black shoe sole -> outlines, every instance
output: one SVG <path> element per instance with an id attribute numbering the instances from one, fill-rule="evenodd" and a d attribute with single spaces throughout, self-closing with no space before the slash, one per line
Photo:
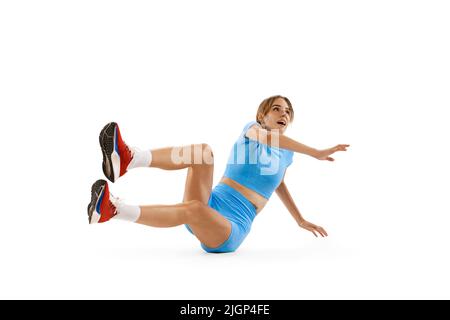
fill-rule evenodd
<path id="1" fill-rule="evenodd" d="M 101 131 L 99 137 L 99 141 L 101 148 L 103 157 L 102 168 L 105 175 L 111 182 L 115 183 L 113 166 L 111 156 L 114 150 L 114 136 L 115 130 L 118 124 L 114 122 L 109 122 Z M 107 171 L 109 167 L 109 172 Z"/>
<path id="2" fill-rule="evenodd" d="M 95 209 L 98 200 L 101 194 L 104 189 L 107 182 L 104 180 L 99 179 L 101 180 L 98 180 L 92 185 L 91 190 L 91 201 L 88 205 L 87 209 L 88 217 L 89 224 L 91 224 L 92 216 L 96 208 Z"/>

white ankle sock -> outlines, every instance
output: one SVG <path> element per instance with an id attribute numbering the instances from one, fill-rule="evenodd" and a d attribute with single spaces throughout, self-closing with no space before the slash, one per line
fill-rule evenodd
<path id="1" fill-rule="evenodd" d="M 149 167 L 152 161 L 152 154 L 150 150 L 146 150 L 142 151 L 138 149 L 134 149 L 133 156 L 133 157 L 127 168 L 127 170 L 128 170 L 139 167 Z"/>
<path id="2" fill-rule="evenodd" d="M 139 219 L 141 212 L 140 207 L 135 205 L 128 205 L 120 201 L 114 204 L 116 207 L 117 211 L 117 215 L 112 218 L 131 222 L 135 222 Z"/>

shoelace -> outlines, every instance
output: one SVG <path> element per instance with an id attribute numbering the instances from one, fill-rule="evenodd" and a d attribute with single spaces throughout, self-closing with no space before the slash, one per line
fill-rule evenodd
<path id="1" fill-rule="evenodd" d="M 130 149 L 130 148 L 125 142 L 125 148 L 127 153 L 130 157 L 131 159 L 133 155 L 132 149 Z"/>
<path id="2" fill-rule="evenodd" d="M 115 216 L 118 212 L 118 209 L 121 204 L 123 203 L 123 199 L 113 196 L 110 192 L 110 198 L 109 205 L 111 209 L 113 209 Z"/>
<path id="3" fill-rule="evenodd" d="M 142 150 L 136 147 L 134 147 L 128 148 L 128 145 L 127 147 L 128 151 L 130 152 L 131 156 L 132 159 L 133 157 L 136 152 L 140 152 Z"/>

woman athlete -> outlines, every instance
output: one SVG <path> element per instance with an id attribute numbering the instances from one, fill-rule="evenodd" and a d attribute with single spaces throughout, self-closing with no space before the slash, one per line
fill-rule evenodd
<path id="1" fill-rule="evenodd" d="M 98 180 L 92 185 L 90 202 L 87 208 L 89 223 L 102 223 L 112 219 L 120 219 L 154 227 L 172 227 L 184 224 L 189 231 L 198 238 L 203 249 L 210 253 L 234 252 L 242 243 L 250 231 L 253 220 L 264 207 L 274 190 L 300 227 L 309 231 L 316 235 L 327 236 L 325 229 L 304 219 L 295 204 L 284 181 L 286 169 L 292 162 L 294 152 L 306 154 L 320 160 L 334 161 L 331 155 L 338 151 L 346 151 L 348 144 L 340 144 L 328 149 L 318 150 L 307 146 L 284 135 L 285 130 L 294 118 L 294 111 L 288 98 L 281 96 L 273 96 L 266 99 L 259 105 L 255 120 L 247 124 L 232 148 L 223 177 L 216 186 L 212 189 L 214 163 L 212 150 L 208 144 L 196 144 L 179 147 L 171 147 L 142 151 L 128 146 L 123 140 L 117 123 L 108 123 L 100 133 L 100 144 L 103 155 L 103 172 L 112 183 L 135 167 L 152 167 L 168 170 L 175 170 L 188 168 L 183 201 L 173 205 L 151 205 L 141 206 L 129 205 L 111 195 L 108 184 L 105 180 Z"/>

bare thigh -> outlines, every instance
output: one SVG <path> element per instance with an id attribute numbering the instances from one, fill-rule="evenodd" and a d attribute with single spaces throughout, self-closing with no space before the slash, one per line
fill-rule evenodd
<path id="1" fill-rule="evenodd" d="M 190 228 L 196 237 L 206 246 L 212 248 L 217 247 L 227 240 L 231 232 L 231 223 L 218 212 L 212 208 L 208 206 L 208 202 L 212 189 L 214 166 L 213 164 L 206 165 L 195 165 L 188 168 L 183 202 L 195 200 L 199 202 L 194 211 L 189 223 Z"/>
<path id="2" fill-rule="evenodd" d="M 231 233 L 231 223 L 218 212 L 214 209 L 198 201 L 191 202 L 190 215 L 188 220 L 188 224 L 194 234 L 199 240 L 203 244 L 210 248 L 215 248 L 219 246 L 227 240 Z"/>
<path id="3" fill-rule="evenodd" d="M 207 205 L 212 189 L 213 177 L 213 173 L 214 169 L 213 165 L 200 165 L 194 166 L 188 168 L 183 199 L 183 202 L 187 202 L 193 200 L 197 200 Z"/>

